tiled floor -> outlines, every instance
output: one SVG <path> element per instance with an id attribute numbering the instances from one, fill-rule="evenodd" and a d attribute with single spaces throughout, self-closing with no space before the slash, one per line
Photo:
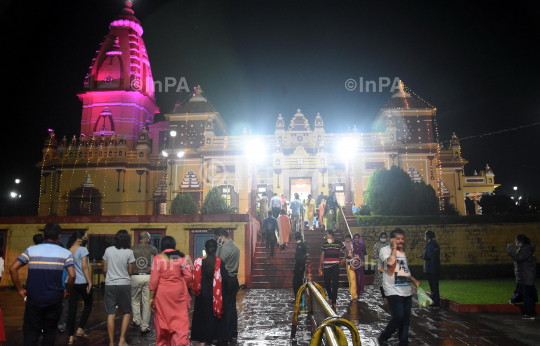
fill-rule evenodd
<path id="1" fill-rule="evenodd" d="M 518 315 L 488 314 L 461 314 L 445 309 L 421 310 L 414 304 L 410 330 L 410 345 L 441 346 L 475 345 L 479 346 L 488 345 L 516 346 L 523 345 L 538 345 L 540 338 L 540 319 L 535 321 L 522 321 Z M 239 321 L 239 334 L 238 345 L 262 346 L 289 345 L 289 340 L 294 303 L 291 289 L 253 289 L 240 291 L 237 298 Z M 354 322 L 359 331 L 363 346 L 376 345 L 373 339 L 385 326 L 389 318 L 388 306 L 383 306 L 380 297 L 380 292 L 369 286 L 356 305 L 350 301 L 347 289 L 340 289 L 338 300 L 338 313 Z M 22 345 L 22 324 L 24 309 L 24 303 L 14 291 L 0 291 L 0 304 L 3 314 L 7 341 L 5 345 Z M 97 345 L 108 345 L 106 326 L 106 317 L 103 312 L 103 304 L 101 292 L 97 291 L 95 297 L 94 308 L 87 326 L 87 332 L 92 338 L 88 340 L 78 339 L 76 346 Z M 137 328 L 130 327 L 127 340 L 130 345 L 155 345 L 155 334 L 151 332 L 142 336 Z M 299 321 L 297 336 L 299 346 L 309 345 L 310 331 L 304 314 Z M 58 335 L 56 345 L 67 345 L 67 334 Z M 397 339 L 391 339 L 390 345 L 397 344 Z M 117 318 L 117 335 L 121 319 Z"/>

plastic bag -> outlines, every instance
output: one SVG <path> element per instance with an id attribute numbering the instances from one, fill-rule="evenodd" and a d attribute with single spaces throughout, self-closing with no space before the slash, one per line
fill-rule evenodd
<path id="1" fill-rule="evenodd" d="M 434 303 L 433 302 L 433 301 L 421 287 L 417 287 L 417 291 L 419 306 L 422 310 L 422 308 L 426 308 Z"/>

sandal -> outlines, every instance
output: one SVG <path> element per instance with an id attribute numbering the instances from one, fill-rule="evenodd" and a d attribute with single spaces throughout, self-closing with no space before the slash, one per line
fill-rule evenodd
<path id="1" fill-rule="evenodd" d="M 89 335 L 84 332 L 81 334 L 75 334 L 76 337 L 80 337 L 88 339 L 90 338 Z"/>
<path id="2" fill-rule="evenodd" d="M 76 338 L 73 338 L 73 341 L 68 341 L 68 345 L 74 345 L 77 340 Z"/>

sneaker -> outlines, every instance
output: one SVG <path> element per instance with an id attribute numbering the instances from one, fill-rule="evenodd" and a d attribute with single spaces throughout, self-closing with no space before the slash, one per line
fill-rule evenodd
<path id="1" fill-rule="evenodd" d="M 509 300 L 509 304 L 514 305 L 515 305 L 513 301 L 512 303 L 512 300 Z"/>
<path id="2" fill-rule="evenodd" d="M 533 316 L 525 314 L 525 316 L 524 314 L 521 318 L 525 320 L 535 320 L 535 316 Z"/>
<path id="3" fill-rule="evenodd" d="M 378 345 L 379 346 L 388 346 L 388 342 L 387 341 L 383 341 L 380 337 L 379 335 L 376 339 L 376 341 Z"/>

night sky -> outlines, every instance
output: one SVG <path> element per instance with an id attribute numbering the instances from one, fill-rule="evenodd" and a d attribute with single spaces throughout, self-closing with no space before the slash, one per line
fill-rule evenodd
<path id="1" fill-rule="evenodd" d="M 354 125 L 368 133 L 378 111 L 391 96 L 389 87 L 379 94 L 345 90 L 346 79 L 376 80 L 380 77 L 399 78 L 418 95 L 437 107 L 440 140 L 449 140 L 453 131 L 461 138 L 538 122 L 540 89 L 538 48 L 540 33 L 540 6 L 539 2 L 517 1 L 500 6 L 492 2 L 374 2 L 254 1 L 248 2 L 135 0 L 133 8 L 145 31 L 143 35 L 155 80 L 185 77 L 190 88 L 200 84 L 209 100 L 227 122 L 230 135 L 239 135 L 244 126 L 257 134 L 272 134 L 278 114 L 282 114 L 287 124 L 300 107 L 312 126 L 316 113 L 320 111 L 327 132 L 345 132 Z M 54 128 L 57 137 L 79 135 L 82 106 L 75 94 L 81 90 L 92 59 L 110 24 L 124 6 L 120 0 L 64 1 L 47 1 L 28 0 L 7 2 L 2 5 L 0 25 L 3 43 L 2 100 L 4 159 L 0 175 L 1 203 L 10 202 L 9 191 L 17 191 L 23 195 L 18 204 L 18 214 L 36 214 L 39 195 L 39 169 L 34 167 L 39 160 L 48 128 Z M 486 163 L 492 167 L 497 183 L 503 184 L 496 192 L 513 195 L 512 186 L 517 185 L 519 194 L 540 194 L 539 174 L 540 162 L 536 144 L 540 126 L 461 141 L 463 157 L 471 162 L 465 168 L 468 175 L 484 169 Z M 156 94 L 161 113 L 169 113 L 179 96 L 174 89 Z M 14 178 L 22 178 L 23 184 L 15 189 Z"/>

